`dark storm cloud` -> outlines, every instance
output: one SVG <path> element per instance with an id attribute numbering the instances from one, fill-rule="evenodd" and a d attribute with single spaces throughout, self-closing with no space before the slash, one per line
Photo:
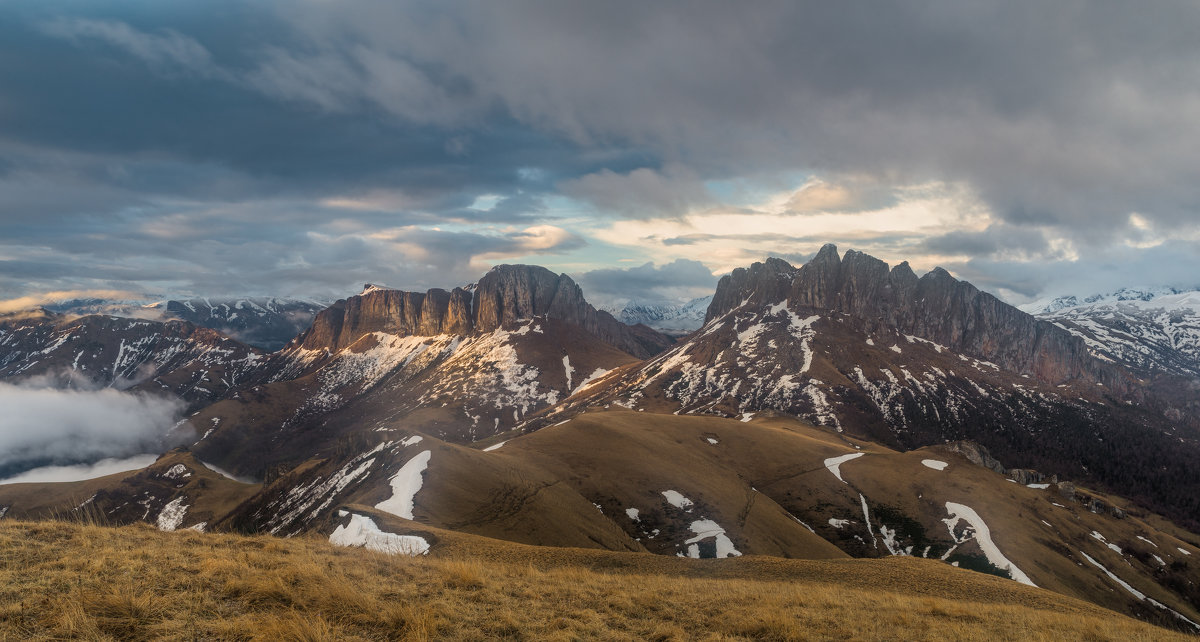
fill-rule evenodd
<path id="1" fill-rule="evenodd" d="M 713 204 L 715 200 L 705 187 L 700 176 L 686 168 L 669 167 L 662 171 L 646 168 L 640 168 L 624 175 L 605 170 L 562 182 L 557 187 L 565 194 L 589 202 L 604 212 L 616 213 L 633 218 L 648 218 L 660 216 L 682 216 L 695 207 Z"/>
<path id="2" fill-rule="evenodd" d="M 585 142 L 600 140 L 648 141 L 706 174 L 784 165 L 834 170 L 873 171 L 969 181 L 1012 221 L 1066 223 L 1095 219 L 1121 223 L 1130 211 L 1154 210 L 1163 221 L 1192 216 L 1198 188 L 1186 178 L 1200 151 L 1194 136 L 1197 40 L 1200 13 L 1190 3 L 1157 3 L 1153 8 L 1117 3 L 931 3 L 863 8 L 843 3 L 757 3 L 752 9 L 727 3 L 647 4 L 441 3 L 424 11 L 408 3 L 378 2 L 330 16 L 318 5 L 296 13 L 294 20 L 327 46 L 344 39 L 441 70 L 470 88 L 474 101 L 490 96 L 520 120 Z"/>
<path id="3" fill-rule="evenodd" d="M 658 266 L 651 263 L 625 269 L 602 269 L 585 272 L 575 276 L 591 302 L 603 304 L 608 302 L 629 300 L 640 301 L 679 301 L 711 294 L 718 278 L 700 262 L 682 259 Z"/>
<path id="4" fill-rule="evenodd" d="M 919 243 L 919 248 L 926 252 L 944 255 L 965 255 L 981 258 L 989 258 L 999 254 L 1019 255 L 1025 257 L 1051 258 L 1047 256 L 1051 251 L 1050 243 L 1041 230 L 1004 225 L 993 225 L 982 231 L 955 231 L 939 236 L 926 238 Z"/>
<path id="5" fill-rule="evenodd" d="M 468 123 L 443 116 L 460 103 L 431 104 L 422 96 L 441 89 L 434 82 L 398 87 L 375 96 L 400 70 L 374 61 L 377 55 L 352 46 L 318 54 L 346 61 L 347 68 L 314 66 L 309 71 L 313 86 L 339 98 L 328 100 L 299 91 L 285 92 L 267 83 L 300 82 L 272 69 L 281 57 L 303 56 L 312 45 L 263 4 L 256 10 L 241 8 L 242 19 L 214 25 L 212 16 L 179 11 L 130 9 L 128 14 L 65 17 L 53 8 L 30 5 L 5 7 L 16 19 L 0 21 L 0 51 L 7 60 L 37 63 L 0 65 L 4 92 L 0 139 L 40 151 L 90 153 L 115 171 L 93 180 L 142 192 L 246 198 L 267 194 L 325 194 L 331 191 L 353 192 L 383 185 L 409 190 L 430 200 L 462 191 L 508 193 L 518 184 L 518 168 L 543 165 L 552 173 L 598 170 L 603 166 L 573 144 L 522 125 L 485 105 Z M 411 94 L 420 109 L 400 112 L 395 102 Z M 61 171 L 77 171 L 68 157 Z"/>
<path id="6" fill-rule="evenodd" d="M 99 286 L 128 286 L 130 281 L 252 288 L 344 287 L 348 281 L 471 276 L 480 257 L 579 250 L 583 241 L 569 234 L 530 243 L 518 228 L 533 227 L 558 215 L 549 202 L 563 193 L 610 217 L 678 216 L 718 201 L 710 182 L 805 172 L 890 186 L 935 181 L 963 182 L 983 197 L 1002 221 L 985 233 L 952 232 L 925 241 L 925 250 L 971 255 L 1004 271 L 1016 253 L 1033 272 L 1057 267 L 1042 227 L 1100 255 L 1115 241 L 1198 223 L 1200 150 L 1200 65 L 1200 10 L 1192 3 L 975 2 L 943 1 L 898 5 L 811 2 L 575 3 L 381 0 L 351 2 L 7 3 L 0 15 L 0 285 L 67 287 L 83 271 Z M 826 190 L 796 202 L 797 213 L 838 202 L 842 195 Z M 383 243 L 376 236 L 419 236 L 415 228 L 449 224 L 463 228 Z M 13 278 L 39 264 L 42 284 Z M 999 279 L 1027 292 L 1039 279 Z M 698 240 L 682 235 L 662 242 L 678 246 Z M 889 202 L 886 189 L 867 201 Z M 482 195 L 495 205 L 472 208 Z"/>
<path id="7" fill-rule="evenodd" d="M 1200 276 L 1195 267 L 1200 260 L 1200 249 L 1195 242 L 1169 241 L 1155 248 L 1113 247 L 1104 252 L 1083 256 L 1075 260 L 1055 259 L 1033 262 L 984 257 L 943 265 L 958 278 L 967 280 L 984 290 L 1002 294 L 1002 298 L 1019 302 L 1063 294 L 1073 294 L 1081 297 L 1113 292 L 1123 286 L 1136 287 L 1172 286 L 1183 288 L 1200 289 Z"/>

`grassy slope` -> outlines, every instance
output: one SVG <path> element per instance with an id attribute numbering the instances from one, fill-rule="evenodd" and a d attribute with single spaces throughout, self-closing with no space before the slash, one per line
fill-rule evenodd
<path id="1" fill-rule="evenodd" d="M 56 522 L 4 522 L 0 528 L 0 637 L 19 639 L 65 638 L 296 639 L 715 639 L 885 638 L 1166 640 L 1174 634 L 1068 597 L 927 561 L 910 559 L 813 561 L 752 557 L 718 561 L 576 549 L 544 549 L 440 531 L 433 555 L 420 559 L 394 558 L 358 549 L 337 549 L 316 538 L 283 539 L 189 532 L 161 533 L 143 525 L 116 529 Z"/>
<path id="2" fill-rule="evenodd" d="M 1166 591 L 1152 579 L 1166 571 L 1147 557 L 1150 552 L 1183 566 L 1184 582 L 1196 580 L 1187 557 L 1177 552 L 1178 545 L 1194 549 L 1196 536 L 1118 500 L 1088 490 L 1088 494 L 1131 511 L 1128 517 L 1120 520 L 1108 513 L 1094 514 L 1054 491 L 1026 488 L 935 446 L 904 454 L 785 418 L 765 418 L 746 423 L 727 419 L 628 412 L 587 413 L 563 425 L 547 428 L 507 443 L 492 455 L 532 461 L 577 485 L 586 497 L 619 497 L 606 511 L 620 521 L 622 506 L 648 507 L 659 489 L 669 486 L 710 505 L 722 526 L 733 527 L 735 541 L 751 539 L 753 553 L 820 559 L 819 550 L 789 544 L 775 551 L 771 545 L 788 525 L 771 523 L 775 530 L 758 531 L 729 513 L 746 503 L 745 492 L 757 487 L 755 507 L 779 507 L 800 517 L 831 541 L 854 534 L 869 538 L 862 526 L 861 491 L 869 503 L 877 525 L 884 507 L 922 522 L 930 539 L 947 540 L 945 501 L 959 502 L 974 507 L 991 527 L 997 545 L 1041 586 L 1122 610 L 1136 603 L 1126 591 L 1101 577 L 1078 553 L 1084 551 L 1142 591 L 1195 619 L 1195 606 Z M 823 458 L 861 451 L 866 456 L 842 463 L 843 484 L 824 468 Z M 1091 535 L 1095 530 L 1128 551 L 1141 549 L 1143 562 L 1118 555 Z M 927 457 L 950 463 L 946 471 L 935 471 L 920 464 Z M 855 521 L 844 530 L 829 527 L 830 517 Z M 1172 616 L 1136 605 L 1144 616 L 1169 620 Z M 879 555 L 883 548 L 866 546 L 858 555 Z M 961 552 L 979 554 L 974 542 L 960 547 Z M 1139 534 L 1157 542 L 1158 546 L 1136 539 Z"/>

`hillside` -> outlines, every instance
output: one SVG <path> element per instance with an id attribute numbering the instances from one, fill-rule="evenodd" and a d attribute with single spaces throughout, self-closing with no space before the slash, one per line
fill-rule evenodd
<path id="1" fill-rule="evenodd" d="M 365 517 L 398 533 L 419 529 L 456 532 L 529 545 L 597 549 L 630 554 L 657 553 L 660 557 L 825 559 L 913 557 L 965 567 L 1058 592 L 1172 628 L 1192 630 L 1200 619 L 1200 573 L 1189 563 L 1200 538 L 1125 501 L 1063 481 L 1041 479 L 1035 471 L 1014 470 L 1003 476 L 978 445 L 951 444 L 902 453 L 785 417 L 764 416 L 750 421 L 621 411 L 590 413 L 527 435 L 506 438 L 479 450 L 403 430 L 374 431 L 370 439 L 343 440 L 337 449 L 275 476 L 261 488 L 220 478 L 177 452 L 148 469 L 119 479 L 64 484 L 0 486 L 0 506 L 18 519 L 73 514 L 123 523 L 142 520 L 161 525 L 166 514 L 180 530 L 205 522 L 201 528 L 293 535 L 337 532 Z M 209 486 L 149 484 L 179 463 Z M 217 487 L 238 501 L 225 501 L 223 514 L 212 512 Z M 147 494 L 130 498 L 128 489 L 141 489 Z M 129 514 L 130 499 L 140 502 Z"/>
<path id="2" fill-rule="evenodd" d="M 312 537 L 284 539 L 193 532 L 161 533 L 141 525 L 119 529 L 55 522 L 8 522 L 0 523 L 4 564 L 0 569 L 0 636 L 25 639 L 56 638 L 318 640 L 341 639 L 599 639 L 712 640 L 838 638 L 1035 639 L 1154 640 L 1189 639 L 1071 598 L 922 560 L 824 562 L 757 558 L 718 561 L 521 546 L 442 531 L 425 533 L 436 542 L 426 557 L 394 557 L 357 548 L 337 548 Z"/>
<path id="3" fill-rule="evenodd" d="M 918 278 L 905 262 L 895 267 L 852 249 L 842 256 L 831 244 L 800 268 L 775 258 L 733 272 L 720 281 L 703 328 L 638 366 L 622 369 L 571 398 L 533 427 L 549 424 L 590 407 L 611 405 L 650 412 L 749 417 L 764 411 L 783 412 L 846 434 L 905 450 L 961 439 L 976 440 L 1013 467 L 1035 469 L 1088 483 L 1131 498 L 1194 529 L 1200 526 L 1200 471 L 1192 464 L 1200 455 L 1195 386 L 1179 381 L 1146 381 L 1123 365 L 1094 356 L 1083 339 L 1052 323 L 1028 315 L 938 268 Z"/>

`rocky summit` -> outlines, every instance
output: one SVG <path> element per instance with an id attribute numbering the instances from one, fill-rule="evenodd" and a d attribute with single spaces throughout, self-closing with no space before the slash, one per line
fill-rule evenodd
<path id="1" fill-rule="evenodd" d="M 1041 321 L 936 267 L 918 279 L 906 261 L 890 268 L 884 261 L 851 249 L 840 259 L 835 245 L 828 244 L 808 263 L 798 269 L 777 258 L 738 269 L 721 279 L 706 316 L 706 323 L 746 304 L 768 306 L 787 300 L 791 309 L 838 313 L 851 318 L 866 332 L 895 331 L 927 339 L 956 351 L 991 361 L 1005 370 L 1054 384 L 1083 379 L 1098 382 L 1123 391 L 1130 391 L 1130 376 L 1093 358 L 1084 341 L 1052 323 Z"/>
<path id="2" fill-rule="evenodd" d="M 525 265 L 501 265 L 494 268 L 472 286 L 450 290 L 432 289 L 424 293 L 408 292 L 367 285 L 363 294 L 340 301 L 318 314 L 311 328 L 296 340 L 306 350 L 324 349 L 337 351 L 350 345 L 369 332 L 381 332 L 401 336 L 461 335 L 491 332 L 505 325 L 536 317 L 557 319 L 585 330 L 611 346 L 640 358 L 659 353 L 672 342 L 669 338 L 645 326 L 626 326 L 606 312 L 598 310 L 585 300 L 581 288 L 567 275 L 554 273 L 542 267 Z"/>

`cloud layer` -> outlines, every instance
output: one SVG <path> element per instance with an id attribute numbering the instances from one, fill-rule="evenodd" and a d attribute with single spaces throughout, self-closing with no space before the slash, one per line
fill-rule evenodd
<path id="1" fill-rule="evenodd" d="M 0 483 L 37 483 L 78 481 L 97 478 L 117 473 L 136 470 L 147 467 L 155 462 L 159 455 L 153 454 L 143 454 L 125 458 L 106 458 L 93 463 L 62 466 L 44 466 L 25 471 L 8 478 L 0 479 Z"/>
<path id="2" fill-rule="evenodd" d="M 104 459 L 150 452 L 161 452 L 167 445 L 163 438 L 175 421 L 181 409 L 177 402 L 107 389 L 87 391 L 24 387 L 0 383 L 0 447 L 0 478 L 35 467 L 96 462 Z"/>
<path id="3" fill-rule="evenodd" d="M 966 265 L 1013 296 L 1067 285 L 1055 280 L 1064 262 L 1084 268 L 1130 252 L 1145 267 L 1165 240 L 1200 241 L 1200 129 L 1199 8 L 1187 2 L 1145 6 L 1067 2 L 962 3 L 950 0 L 870 8 L 826 2 L 689 3 L 688 7 L 629 1 L 594 3 L 357 0 L 301 2 L 217 3 L 204 10 L 181 5 L 9 3 L 0 12 L 0 57 L 34 62 L 0 67 L 0 300 L 51 290 L 108 289 L 206 294 L 343 294 L 367 279 L 407 287 L 448 286 L 475 279 L 491 262 L 529 261 L 581 273 L 616 264 L 698 260 L 717 273 L 771 253 L 804 257 L 828 240 L 920 266 Z M 1150 267 L 1119 276 L 1138 283 L 1162 280 Z M 921 218 L 904 217 L 903 206 L 936 201 Z"/>

